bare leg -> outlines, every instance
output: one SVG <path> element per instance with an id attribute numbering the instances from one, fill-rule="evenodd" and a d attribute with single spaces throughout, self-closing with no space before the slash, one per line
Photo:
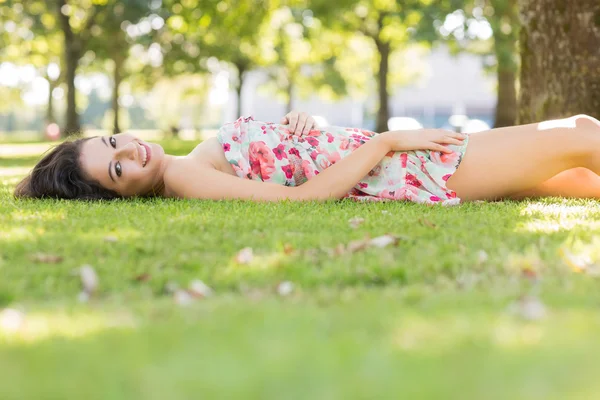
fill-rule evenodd
<path id="1" fill-rule="evenodd" d="M 535 187 L 531 189 L 516 193 L 507 197 L 508 199 L 518 200 L 526 198 L 553 197 L 584 198 L 591 198 L 600 199 L 600 176 L 585 168 L 575 168 L 564 171 Z"/>
<path id="2" fill-rule="evenodd" d="M 447 187 L 455 191 L 462 200 L 494 200 L 507 197 L 536 187 L 565 170 L 581 167 L 587 168 L 596 173 L 600 173 L 600 129 L 600 122 L 590 117 L 580 115 L 569 118 L 541 123 L 496 129 L 472 135 L 465 155 L 457 170 L 447 182 Z"/>

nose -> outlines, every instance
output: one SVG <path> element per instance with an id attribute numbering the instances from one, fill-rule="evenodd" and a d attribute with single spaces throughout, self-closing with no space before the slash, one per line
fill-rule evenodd
<path id="1" fill-rule="evenodd" d="M 135 160 L 137 156 L 137 148 L 133 142 L 129 142 L 124 146 L 117 150 L 115 155 L 118 160 L 125 159 Z"/>

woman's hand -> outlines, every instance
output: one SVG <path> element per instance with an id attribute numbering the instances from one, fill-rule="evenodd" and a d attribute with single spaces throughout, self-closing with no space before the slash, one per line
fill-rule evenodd
<path id="1" fill-rule="evenodd" d="M 281 124 L 285 125 L 289 124 L 289 129 L 294 135 L 299 136 L 305 135 L 317 127 L 316 122 L 313 117 L 304 112 L 300 113 L 296 111 L 292 111 L 282 118 Z"/>
<path id="2" fill-rule="evenodd" d="M 464 140 L 467 136 L 463 134 L 441 129 L 419 129 L 421 130 L 397 131 L 390 131 L 383 133 L 392 151 L 430 150 L 448 153 L 454 152 L 444 145 L 450 144 L 457 145 L 462 145 Z"/>

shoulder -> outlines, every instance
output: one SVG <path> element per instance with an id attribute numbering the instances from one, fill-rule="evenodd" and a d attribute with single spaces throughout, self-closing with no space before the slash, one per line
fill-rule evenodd
<path id="1" fill-rule="evenodd" d="M 189 185 L 192 179 L 199 179 L 206 171 L 215 170 L 215 169 L 211 164 L 201 163 L 196 159 L 186 157 L 173 160 L 166 169 L 163 176 L 165 188 L 165 197 L 181 197 L 181 193 L 185 191 L 187 185 Z"/>

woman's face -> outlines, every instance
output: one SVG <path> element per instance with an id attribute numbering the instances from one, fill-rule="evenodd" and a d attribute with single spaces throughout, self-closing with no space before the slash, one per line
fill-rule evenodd
<path id="1" fill-rule="evenodd" d="M 91 178 L 99 182 L 103 187 L 113 190 L 122 196 L 127 197 L 138 195 L 142 196 L 148 194 L 162 182 L 162 166 L 165 156 L 163 148 L 159 144 L 144 142 L 129 134 L 125 133 L 111 136 L 103 136 L 91 138 L 83 143 L 80 161 L 85 173 Z"/>

